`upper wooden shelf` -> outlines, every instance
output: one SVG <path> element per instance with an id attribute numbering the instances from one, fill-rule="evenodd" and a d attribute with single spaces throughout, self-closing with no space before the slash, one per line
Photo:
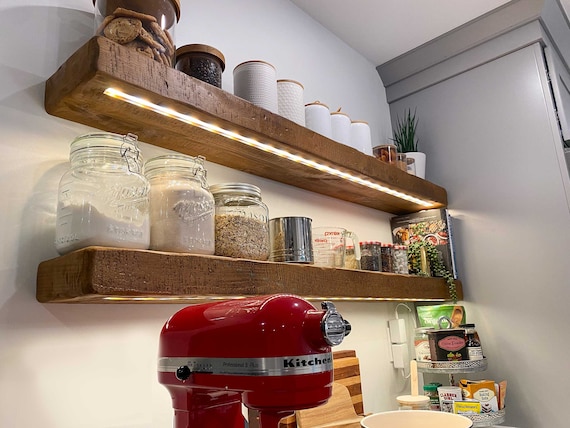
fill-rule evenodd
<path id="1" fill-rule="evenodd" d="M 229 299 L 277 293 L 290 293 L 312 300 L 347 300 L 446 301 L 451 299 L 444 279 L 365 271 L 329 268 L 290 263 L 264 262 L 223 257 L 98 247 L 89 247 L 40 263 L 37 275 L 37 300 L 44 303 L 195 303 L 217 299 Z M 463 298 L 461 281 L 456 280 L 458 300 Z"/>
<path id="2" fill-rule="evenodd" d="M 48 113 L 109 132 L 124 134 L 133 132 L 144 142 L 193 156 L 202 155 L 209 161 L 318 193 L 394 214 L 416 212 L 426 208 L 438 208 L 447 206 L 447 194 L 444 188 L 409 174 L 352 148 L 336 142 L 220 89 L 157 62 L 102 37 L 94 37 L 67 60 L 46 83 L 45 108 Z M 110 87 L 243 135 L 364 179 L 433 203 L 430 207 L 406 201 L 260 150 L 222 136 L 107 96 L 103 92 Z"/>

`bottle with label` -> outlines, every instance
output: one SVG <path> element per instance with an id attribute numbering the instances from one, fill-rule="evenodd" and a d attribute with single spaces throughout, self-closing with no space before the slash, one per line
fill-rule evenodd
<path id="1" fill-rule="evenodd" d="M 443 384 L 435 382 L 423 385 L 424 395 L 429 397 L 430 405 L 430 410 L 440 411 L 441 409 L 439 399 L 438 388 Z"/>
<path id="2" fill-rule="evenodd" d="M 419 362 L 427 361 L 431 361 L 431 357 L 429 341 L 428 334 L 429 331 L 434 330 L 432 327 L 421 327 L 415 329 L 414 345 L 415 351 L 416 360 Z"/>
<path id="3" fill-rule="evenodd" d="M 484 358 L 483 354 L 480 340 L 477 332 L 475 328 L 475 324 L 463 324 L 459 326 L 465 330 L 466 346 L 467 347 L 468 357 L 469 360 L 481 360 Z"/>

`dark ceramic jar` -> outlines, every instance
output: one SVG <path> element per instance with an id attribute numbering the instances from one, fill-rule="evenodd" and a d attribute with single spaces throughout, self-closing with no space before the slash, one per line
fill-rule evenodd
<path id="1" fill-rule="evenodd" d="M 222 73 L 225 68 L 225 59 L 223 54 L 215 48 L 207 45 L 199 44 L 189 44 L 181 47 L 176 50 L 176 61 L 175 68 L 183 72 L 188 75 L 220 88 L 222 87 Z"/>

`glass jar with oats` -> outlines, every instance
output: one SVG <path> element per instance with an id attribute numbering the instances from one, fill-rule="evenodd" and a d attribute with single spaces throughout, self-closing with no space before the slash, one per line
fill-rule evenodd
<path id="1" fill-rule="evenodd" d="M 215 202 L 215 255 L 256 260 L 267 260 L 269 256 L 269 247 L 268 208 L 262 201 L 260 188 L 254 185 L 245 183 L 224 183 L 210 186 L 209 190 L 213 194 Z"/>

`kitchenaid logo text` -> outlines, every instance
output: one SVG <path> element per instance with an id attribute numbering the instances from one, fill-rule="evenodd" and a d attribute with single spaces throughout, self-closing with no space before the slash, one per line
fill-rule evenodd
<path id="1" fill-rule="evenodd" d="M 283 368 L 288 368 L 311 367 L 332 364 L 333 360 L 331 355 L 331 357 L 327 357 L 323 358 L 316 357 L 308 359 L 304 358 L 291 358 L 283 360 Z"/>

